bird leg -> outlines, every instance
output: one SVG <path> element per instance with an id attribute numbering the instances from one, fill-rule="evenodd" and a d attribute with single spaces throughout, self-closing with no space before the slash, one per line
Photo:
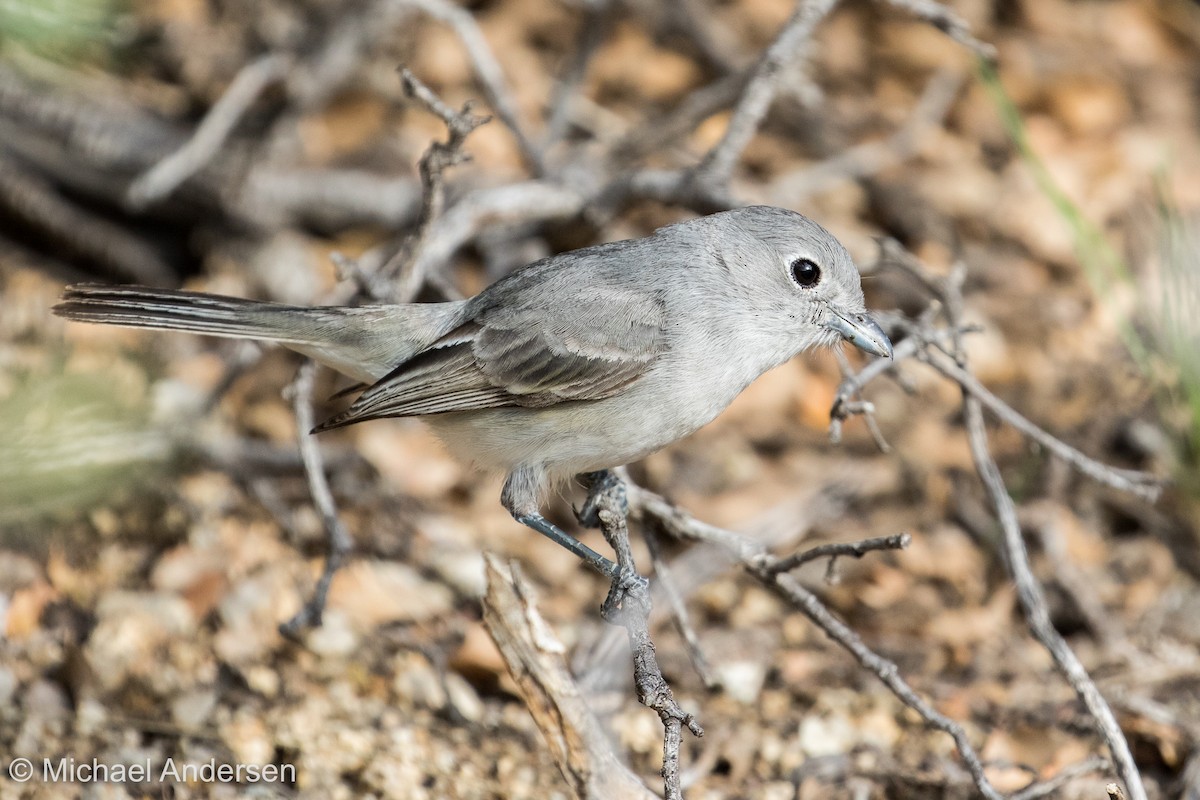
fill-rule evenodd
<path id="1" fill-rule="evenodd" d="M 592 549 L 558 527 L 538 513 L 526 514 L 513 513 L 510 508 L 516 521 L 540 533 L 568 550 L 589 566 L 611 580 L 617 579 L 621 572 L 617 564 Z"/>

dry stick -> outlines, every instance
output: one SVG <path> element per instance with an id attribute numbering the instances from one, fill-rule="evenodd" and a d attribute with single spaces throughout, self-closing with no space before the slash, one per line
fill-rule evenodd
<path id="1" fill-rule="evenodd" d="M 130 186 L 126 195 L 126 202 L 135 210 L 164 198 L 213 159 L 247 110 L 267 87 L 284 77 L 292 62 L 290 58 L 277 54 L 268 54 L 243 67 L 222 96 L 212 107 L 192 136 L 185 144 L 138 177 Z"/>
<path id="2" fill-rule="evenodd" d="M 311 401 L 317 364 L 308 358 L 298 372 L 296 378 L 287 390 L 293 405 L 296 420 L 299 448 L 313 501 L 321 515 L 328 541 L 328 554 L 322 573 L 310 598 L 292 618 L 280 626 L 280 633 L 294 639 L 302 629 L 320 625 L 332 578 L 352 549 L 353 541 L 339 518 L 338 510 L 326 478 L 324 462 L 316 437 L 310 434 L 315 422 Z"/>
<path id="3" fill-rule="evenodd" d="M 1082 474 L 1100 483 L 1129 493 L 1152 502 L 1156 500 L 1162 491 L 1162 480 L 1148 473 L 1111 467 L 1091 458 L 1045 431 L 1014 410 L 993 394 L 970 373 L 947 358 L 927 349 L 923 360 L 936 370 L 960 385 L 962 389 L 977 399 L 1002 420 L 1038 443 Z"/>
<path id="4" fill-rule="evenodd" d="M 487 588 L 483 601 L 484 623 L 501 653 L 525 704 L 546 741 L 552 756 L 576 797 L 599 800 L 618 797 L 645 800 L 655 797 L 621 762 L 613 750 L 611 740 L 593 714 L 577 683 L 564 662 L 564 646 L 553 635 L 538 611 L 530 590 L 514 563 L 506 567 L 490 554 L 485 557 Z"/>
<path id="5" fill-rule="evenodd" d="M 963 388 L 964 407 L 969 444 L 976 466 L 994 506 L 1003 532 L 1007 560 L 1020 601 L 1032 633 L 1050 653 L 1069 682 L 1096 720 L 1132 800 L 1146 800 L 1146 794 L 1127 742 L 1111 709 L 1079 660 L 1053 625 L 1045 599 L 1031 569 L 1012 498 L 1005 487 L 998 468 L 988 449 L 986 432 L 980 400 Z"/>
<path id="6" fill-rule="evenodd" d="M 769 573 L 788 572 L 806 563 L 821 558 L 831 558 L 831 563 L 839 557 L 847 556 L 860 559 L 869 552 L 884 550 L 906 549 L 911 543 L 911 536 L 908 532 L 885 537 L 874 538 L 848 543 L 832 543 L 816 546 L 783 558 L 772 558 L 762 568 Z"/>
<path id="7" fill-rule="evenodd" d="M 470 12 L 442 0 L 400 0 L 401 5 L 418 9 L 450 26 L 461 40 L 489 103 L 499 118 L 513 133 L 523 157 L 534 174 L 541 175 L 544 171 L 539 152 L 520 123 L 515 102 L 508 87 L 501 68 L 481 30 Z"/>
<path id="8" fill-rule="evenodd" d="M 983 765 L 962 727 L 952 720 L 938 712 L 914 691 L 900 675 L 897 664 L 873 652 L 855 632 L 833 615 L 819 599 L 788 574 L 767 571 L 761 566 L 746 565 L 747 571 L 806 615 L 832 639 L 849 651 L 862 666 L 874 674 L 904 703 L 915 710 L 930 726 L 951 736 L 979 791 L 990 800 L 1003 800 L 1003 795 L 992 786 L 986 776 Z"/>
<path id="9" fill-rule="evenodd" d="M 895 663 L 873 652 L 852 629 L 836 618 L 823 603 L 790 575 L 773 569 L 777 559 L 762 545 L 732 532 L 698 521 L 660 496 L 630 484 L 629 499 L 631 507 L 660 523 L 664 529 L 681 538 L 702 540 L 719 544 L 735 554 L 747 572 L 807 616 L 833 640 L 851 653 L 860 664 L 878 677 L 900 700 L 913 709 L 931 726 L 951 736 L 979 791 L 990 800 L 1002 800 L 1003 796 L 988 782 L 979 758 L 962 727 L 930 706 L 902 678 Z"/>
<path id="10" fill-rule="evenodd" d="M 1057 775 L 1044 781 L 1033 783 L 1010 796 L 1009 800 L 1039 800 L 1044 797 L 1052 796 L 1064 785 L 1069 781 L 1086 774 L 1107 769 L 1112 766 L 1107 759 L 1097 756 L 1092 756 L 1082 761 L 1062 768 Z"/>
<path id="11" fill-rule="evenodd" d="M 639 701 L 657 713 L 664 727 L 663 763 L 662 772 L 665 800 L 681 800 L 680 751 L 684 724 L 697 738 L 704 735 L 703 729 L 693 715 L 684 712 L 675 700 L 673 694 L 658 665 L 655 648 L 649 632 L 650 600 L 647 583 L 637 576 L 630 547 L 626 517 L 625 487 L 618 479 L 605 485 L 593 485 L 590 491 L 589 504 L 593 502 L 602 532 L 616 553 L 621 572 L 613 580 L 612 587 L 602 607 L 602 612 L 607 622 L 625 627 L 634 661 L 634 680 Z"/>
<path id="12" fill-rule="evenodd" d="M 611 20 L 611 0 L 597 0 L 586 5 L 574 48 L 565 72 L 556 83 L 549 105 L 549 114 L 539 148 L 539 157 L 544 160 L 546 153 L 565 136 L 572 119 L 576 95 L 581 94 L 580 89 L 592 58 L 607 34 Z"/>
<path id="13" fill-rule="evenodd" d="M 726 76 L 687 94 L 674 108 L 621 137 L 612 148 L 612 156 L 626 161 L 633 161 L 682 141 L 706 119 L 734 104 L 740 96 L 750 77 L 749 72 L 742 72 Z"/>
<path id="14" fill-rule="evenodd" d="M 796 171 L 777 180 L 771 188 L 773 198 L 778 205 L 793 205 L 837 181 L 859 178 L 879 172 L 909 157 L 915 152 L 921 136 L 930 128 L 941 125 L 963 82 L 962 75 L 942 70 L 929 80 L 915 107 L 902 126 L 884 140 L 867 142 L 849 148 L 823 161 Z"/>
<path id="15" fill-rule="evenodd" d="M 423 188 L 422 205 L 415 232 L 407 236 L 395 254 L 378 270 L 375 294 L 389 297 L 397 302 L 412 302 L 426 279 L 427 271 L 416 267 L 435 220 L 441 216 L 445 203 L 445 189 L 443 173 L 449 168 L 470 159 L 462 149 L 467 136 L 491 118 L 472 114 L 469 101 L 459 112 L 452 109 L 405 67 L 400 72 L 406 95 L 420 103 L 444 122 L 448 130 L 446 142 L 433 142 L 419 161 L 419 169 Z M 385 284 L 390 288 L 386 293 L 382 288 Z"/>
<path id="16" fill-rule="evenodd" d="M 995 509 L 1003 534 L 1007 563 L 1025 616 L 1032 633 L 1047 650 L 1096 721 L 1112 755 L 1113 761 L 1133 800 L 1146 800 L 1146 794 L 1127 742 L 1110 707 L 1081 663 L 1054 626 L 1044 597 L 1031 567 L 1013 501 L 1004 484 L 998 467 L 989 450 L 981 399 L 960 383 L 969 445 L 976 468 Z M 962 286 L 966 275 L 965 265 L 958 264 L 947 279 L 939 280 L 928 274 L 914 257 L 910 264 L 928 285 L 932 285 L 944 304 L 944 314 L 953 331 L 957 331 L 963 312 Z M 966 355 L 960 338 L 956 335 L 953 350 L 957 370 L 966 373 Z"/>
<path id="17" fill-rule="evenodd" d="M 934 0 L 886 0 L 889 4 L 906 10 L 942 31 L 952 39 L 971 50 L 979 57 L 990 62 L 995 60 L 997 56 L 995 46 L 976 39 L 972 34 L 967 23 L 950 9 Z"/>
<path id="18" fill-rule="evenodd" d="M 721 185 L 726 183 L 738 159 L 757 131 L 777 93 L 784 70 L 804 49 L 804 44 L 811 36 L 816 26 L 833 7 L 838 0 L 801 0 L 780 33 L 759 59 L 722 137 L 697 166 L 696 171 L 702 182 Z"/>
<path id="19" fill-rule="evenodd" d="M 414 278 L 430 274 L 490 224 L 560 220 L 573 218 L 582 211 L 589 200 L 579 192 L 549 181 L 538 180 L 478 190 L 469 193 L 453 204 L 443 215 L 433 222 L 410 268 Z"/>
<path id="20" fill-rule="evenodd" d="M 843 379 L 831 410 L 830 427 L 830 441 L 835 444 L 840 443 L 842 424 L 845 418 L 854 415 L 862 415 L 879 451 L 886 454 L 891 452 L 892 448 L 885 438 L 875 416 L 875 408 L 872 403 L 861 398 L 860 387 L 853 384 L 854 374 L 851 366 L 844 353 L 840 348 L 835 348 L 834 353 Z M 878 359 L 871 363 L 885 363 L 889 369 L 895 365 L 897 357 L 894 351 L 892 359 Z M 842 394 L 843 388 L 848 390 L 846 394 Z"/>
<path id="21" fill-rule="evenodd" d="M 685 603 L 673 576 L 672 570 L 662 552 L 661 538 L 654 526 L 644 526 L 643 537 L 649 551 L 652 565 L 658 588 L 666 598 L 671 610 L 671 614 L 682 637 L 686 651 L 694 669 L 707 689 L 712 690 L 719 686 L 719 681 L 713 674 L 711 668 L 700 644 L 698 635 L 692 623 Z"/>

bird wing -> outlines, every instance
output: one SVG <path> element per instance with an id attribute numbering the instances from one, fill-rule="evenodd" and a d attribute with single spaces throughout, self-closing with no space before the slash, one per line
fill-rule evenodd
<path id="1" fill-rule="evenodd" d="M 511 295 L 477 305 L 461 325 L 366 389 L 350 408 L 319 426 L 318 431 L 372 419 L 504 407 L 545 407 L 562 402 L 600 399 L 614 395 L 640 378 L 665 348 L 665 313 L 661 294 L 624 286 L 602 285 L 565 299 L 560 295 L 551 308 L 544 303 L 516 303 Z M 530 293 L 538 300 L 554 293 Z"/>

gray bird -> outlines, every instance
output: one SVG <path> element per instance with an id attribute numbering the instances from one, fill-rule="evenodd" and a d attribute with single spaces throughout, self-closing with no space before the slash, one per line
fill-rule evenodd
<path id="1" fill-rule="evenodd" d="M 316 428 L 316 432 L 383 417 L 424 416 L 457 458 L 484 468 L 507 472 L 501 502 L 516 520 L 555 540 L 612 578 L 616 565 L 544 519 L 539 507 L 551 488 L 577 474 L 600 471 L 638 460 L 710 423 L 756 377 L 805 350 L 845 340 L 876 356 L 892 357 L 891 343 L 865 310 L 859 272 L 845 248 L 823 227 L 796 212 L 755 205 L 667 226 L 644 238 L 603 244 L 542 259 L 513 272 L 469 300 L 442 303 L 308 308 L 182 291 L 91 285 L 69 286 L 54 313 L 71 320 L 279 342 L 367 385 L 352 406 Z"/>

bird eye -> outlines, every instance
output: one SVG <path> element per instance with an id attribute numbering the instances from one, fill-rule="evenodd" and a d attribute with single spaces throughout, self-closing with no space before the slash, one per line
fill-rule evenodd
<path id="1" fill-rule="evenodd" d="M 799 258 L 791 263 L 791 273 L 793 278 L 799 286 L 806 288 L 810 288 L 816 285 L 820 281 L 821 275 L 821 271 L 817 264 L 811 260 L 806 258 Z"/>

